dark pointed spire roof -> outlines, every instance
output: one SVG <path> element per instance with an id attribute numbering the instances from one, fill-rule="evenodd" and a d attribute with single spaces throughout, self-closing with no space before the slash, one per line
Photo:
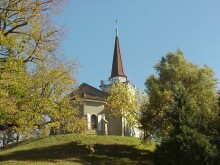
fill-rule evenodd
<path id="1" fill-rule="evenodd" d="M 115 41 L 114 52 L 113 57 L 112 68 L 111 77 L 108 79 L 112 79 L 111 78 L 120 76 L 121 77 L 127 77 L 124 72 L 123 64 L 122 62 L 122 58 L 120 50 L 119 39 L 117 33 L 117 28 L 116 30 L 116 34 Z"/>

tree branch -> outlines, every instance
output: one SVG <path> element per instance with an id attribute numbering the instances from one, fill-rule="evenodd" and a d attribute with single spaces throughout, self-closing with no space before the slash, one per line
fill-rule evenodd
<path id="1" fill-rule="evenodd" d="M 25 22 L 23 23 L 18 25 L 7 31 L 4 35 L 5 36 L 6 36 L 11 33 L 16 29 L 20 27 L 24 26 L 28 24 L 29 23 Z"/>

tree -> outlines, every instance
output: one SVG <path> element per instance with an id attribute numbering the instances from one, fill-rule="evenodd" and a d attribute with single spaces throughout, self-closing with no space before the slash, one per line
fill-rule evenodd
<path id="1" fill-rule="evenodd" d="M 215 140 L 218 135 L 217 127 L 217 123 L 219 123 L 218 96 L 216 87 L 217 81 L 212 70 L 206 66 L 200 67 L 191 63 L 185 59 L 183 53 L 179 50 L 175 53 L 169 53 L 155 66 L 158 76 L 150 76 L 147 80 L 145 84 L 147 88 L 148 101 L 142 109 L 142 116 L 141 120 L 142 126 L 146 133 L 146 138 L 149 138 L 152 134 L 158 138 L 160 138 L 161 143 L 156 147 L 157 164 L 213 164 L 218 153 Z"/>
<path id="2" fill-rule="evenodd" d="M 85 132 L 87 127 L 86 122 L 86 120 L 85 120 L 79 116 L 78 105 L 82 104 L 78 97 L 76 101 L 76 96 L 73 97 L 75 98 L 70 98 L 70 96 L 65 96 L 60 102 L 56 102 L 55 111 L 54 110 L 51 114 L 47 114 L 51 116 L 51 122 L 49 123 L 49 127 L 50 127 L 52 131 L 50 132 L 53 134 L 72 133 L 80 133 Z"/>
<path id="3" fill-rule="evenodd" d="M 109 110 L 111 116 L 117 117 L 121 117 L 122 119 L 122 135 L 124 135 L 125 128 L 125 119 L 131 127 L 137 124 L 138 120 L 138 100 L 136 90 L 135 93 L 130 90 L 129 89 L 127 85 L 122 83 L 117 83 L 112 85 L 109 95 L 106 100 L 106 106 L 105 108 Z"/>
<path id="4" fill-rule="evenodd" d="M 43 61 L 46 57 L 54 56 L 59 44 L 61 31 L 59 27 L 57 27 L 51 22 L 51 18 L 54 14 L 59 12 L 59 8 L 63 1 L 64 0 L 2 0 L 0 2 L 0 56 L 9 56 L 24 57 L 23 61 L 25 62 L 38 60 Z"/>
<path id="5" fill-rule="evenodd" d="M 187 93 L 184 87 L 179 84 L 176 88 L 176 94 L 174 107 L 174 111 L 170 114 L 171 122 L 173 128 L 170 133 L 168 137 L 167 137 L 162 140 L 160 145 L 158 145 L 155 152 L 156 156 L 156 160 L 158 164 L 170 165 L 174 165 L 178 164 L 180 165 L 191 164 L 195 165 L 208 164 L 218 164 L 220 163 L 214 162 L 217 156 L 218 152 L 216 145 L 213 142 L 214 138 L 211 134 L 207 135 L 197 129 L 197 109 L 194 100 Z"/>
<path id="6" fill-rule="evenodd" d="M 142 127 L 145 131 L 146 138 L 151 136 L 152 134 L 158 138 L 164 138 L 168 136 L 173 129 L 172 118 L 171 114 L 175 111 L 174 106 L 176 102 L 176 98 L 178 93 L 177 90 L 179 86 L 182 86 L 191 100 L 194 104 L 196 111 L 196 115 L 194 119 L 195 123 L 195 127 L 198 132 L 205 134 L 213 134 L 213 132 L 216 132 L 214 125 L 215 121 L 218 116 L 217 97 L 217 92 L 216 88 L 217 80 L 215 76 L 213 71 L 207 66 L 200 67 L 191 63 L 185 59 L 183 53 L 179 50 L 175 53 L 171 52 L 161 59 L 161 60 L 155 67 L 158 76 L 151 75 L 147 80 L 145 84 L 147 89 L 146 88 L 146 92 L 148 97 L 148 102 L 142 108 L 142 116 L 141 121 Z"/>
<path id="7" fill-rule="evenodd" d="M 16 60 L 12 59 L 11 61 L 6 61 L 3 72 L 1 74 L 0 89 L 1 93 L 0 98 L 0 125 L 3 125 L 2 133 L 7 141 L 10 134 L 22 135 L 25 137 L 35 136 L 42 133 L 44 129 L 48 129 L 53 128 L 58 133 L 75 132 L 82 131 L 85 125 L 84 120 L 77 117 L 78 111 L 77 106 L 80 104 L 79 99 L 75 96 L 74 100 L 67 96 L 73 88 L 73 86 L 77 81 L 71 76 L 74 75 L 76 64 L 66 64 L 50 62 L 47 65 L 44 63 L 28 72 L 22 60 Z"/>
<path id="8" fill-rule="evenodd" d="M 62 32 L 60 27 L 55 26 L 52 22 L 51 17 L 58 13 L 61 4 L 65 1 L 61 0 L 0 0 L 0 7 L 0 74 L 0 130 L 5 144 L 10 142 L 10 135 L 16 135 L 19 139 L 19 134 L 28 137 L 44 132 L 43 130 L 52 128 L 58 132 L 76 132 L 84 126 L 84 122 L 79 119 L 77 115 L 77 106 L 79 103 L 78 99 L 73 99 L 67 96 L 76 84 L 76 80 L 74 76 L 76 73 L 77 66 L 75 62 L 69 63 L 64 62 L 65 57 L 58 54 L 58 50 Z"/>

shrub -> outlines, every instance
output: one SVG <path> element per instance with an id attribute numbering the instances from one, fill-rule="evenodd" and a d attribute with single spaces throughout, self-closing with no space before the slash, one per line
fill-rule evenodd
<path id="1" fill-rule="evenodd" d="M 209 137 L 199 133 L 195 130 L 188 127 L 183 127 L 181 128 L 182 132 L 178 134 L 163 141 L 162 142 L 156 149 L 156 161 L 155 159 L 156 164 L 163 165 L 192 165 L 210 165 L 214 164 L 214 161 L 218 153 L 216 146 L 210 143 L 210 141 Z"/>

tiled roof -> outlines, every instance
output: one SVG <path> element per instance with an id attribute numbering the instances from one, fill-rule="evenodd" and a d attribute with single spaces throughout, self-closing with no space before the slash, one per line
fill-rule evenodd
<path id="1" fill-rule="evenodd" d="M 120 76 L 122 77 L 126 77 L 126 75 L 125 75 L 122 61 L 122 57 L 120 49 L 119 40 L 118 36 L 116 34 L 115 41 L 114 52 L 113 57 L 112 68 L 111 77 L 108 79 L 112 79 L 110 78 Z"/>
<path id="2" fill-rule="evenodd" d="M 107 99 L 108 94 L 92 86 L 85 83 L 82 83 L 73 93 L 77 94 L 80 98 L 93 100 L 104 101 L 105 101 L 106 97 Z"/>

